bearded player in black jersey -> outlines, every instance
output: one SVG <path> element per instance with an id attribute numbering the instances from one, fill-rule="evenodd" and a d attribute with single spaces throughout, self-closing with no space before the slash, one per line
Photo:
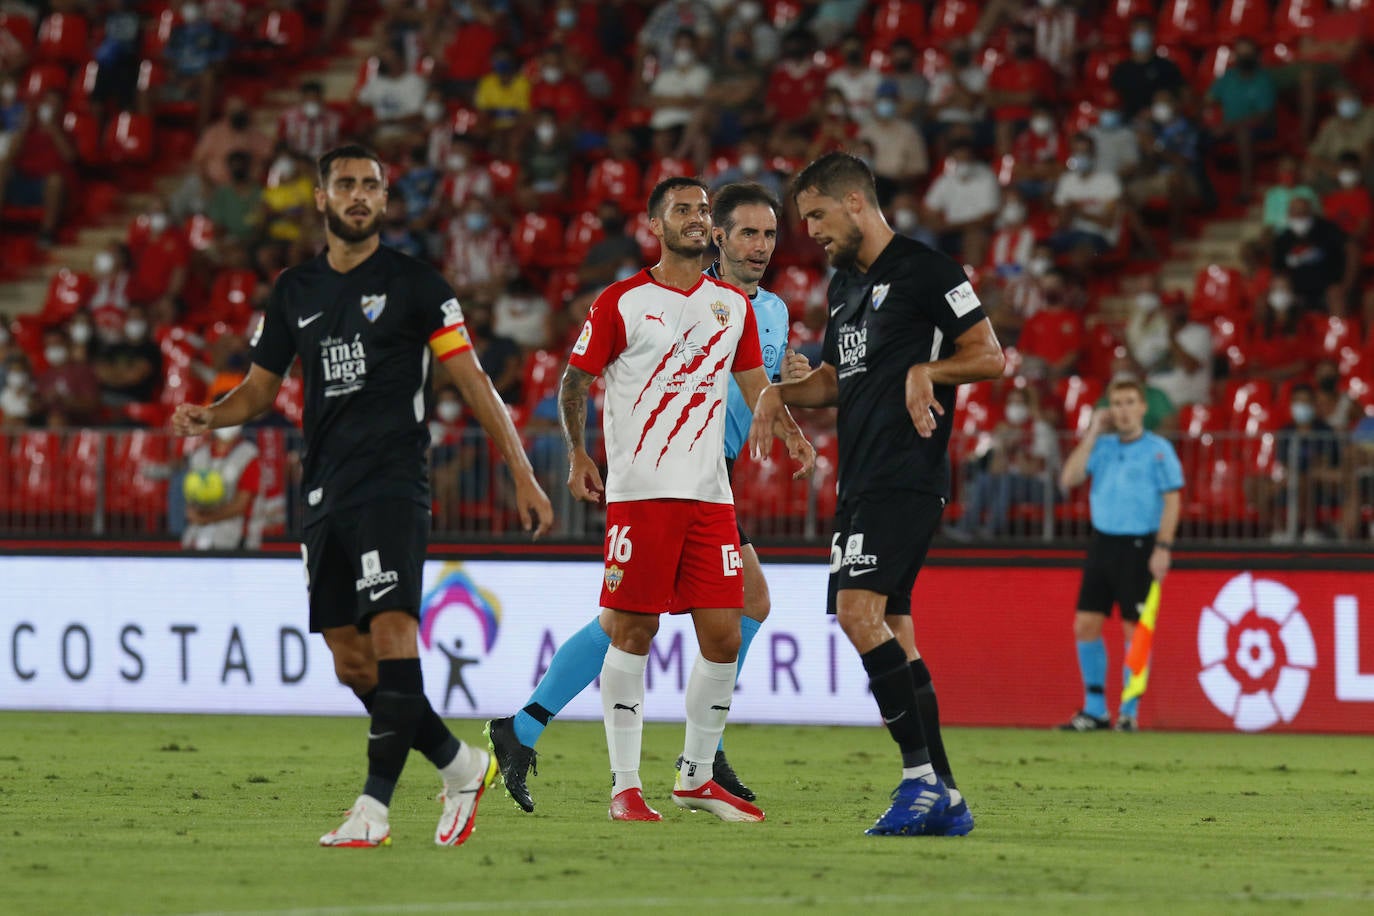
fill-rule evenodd
<path id="1" fill-rule="evenodd" d="M 477 803 L 498 769 L 486 750 L 456 740 L 424 696 L 417 637 L 423 566 L 430 524 L 426 418 L 434 359 L 443 362 L 478 420 L 498 446 L 513 477 L 522 525 L 537 537 L 548 531 L 554 518 L 506 410 L 474 354 L 455 294 L 435 268 L 379 244 L 379 223 L 388 202 L 384 165 L 369 149 L 350 144 L 321 156 L 315 205 L 326 221 L 327 250 L 279 276 L 253 342 L 253 362 L 245 381 L 214 406 L 182 405 L 171 418 L 174 431 L 185 436 L 243 423 L 269 409 L 295 357 L 300 356 L 305 396 L 302 492 L 306 509 L 302 552 L 307 571 L 311 630 L 322 634 L 331 651 L 339 681 L 352 688 L 371 715 L 366 784 L 342 826 L 321 838 L 323 847 L 373 847 L 391 842 L 387 808 L 411 747 L 424 754 L 441 771 L 443 812 L 434 836 L 439 845 L 460 845 L 472 832 Z"/>
<path id="2" fill-rule="evenodd" d="M 956 788 L 939 731 L 938 711 L 929 671 L 916 650 L 911 618 L 911 593 L 949 494 L 948 448 L 956 385 L 1001 376 L 1005 358 L 977 296 L 959 264 L 923 244 L 894 234 L 879 208 L 871 170 L 857 157 L 835 152 L 810 163 L 794 180 L 792 193 L 811 238 L 821 244 L 836 271 L 828 291 L 829 318 L 821 365 L 803 379 L 772 385 L 759 398 L 750 435 L 755 455 L 770 447 L 771 424 L 784 405 L 808 407 L 838 406 L 839 495 L 831 547 L 828 607 L 861 657 L 881 714 L 902 755 L 902 778 L 889 808 L 867 832 L 871 835 L 964 835 L 973 829 L 973 816 Z"/>

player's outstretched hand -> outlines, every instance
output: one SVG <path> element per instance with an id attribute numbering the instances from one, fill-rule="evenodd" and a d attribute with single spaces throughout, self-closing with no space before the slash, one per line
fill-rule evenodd
<path id="1" fill-rule="evenodd" d="M 525 479 L 517 478 L 515 484 L 515 496 L 517 508 L 523 529 L 528 532 L 533 530 L 533 538 L 537 540 L 551 529 L 554 519 L 553 509 L 549 498 L 532 474 Z"/>
<path id="2" fill-rule="evenodd" d="M 596 503 L 601 502 L 604 497 L 604 487 L 599 470 L 595 463 L 585 451 L 578 451 L 573 454 L 570 464 L 568 486 L 573 496 L 578 500 Z"/>
<path id="3" fill-rule="evenodd" d="M 797 381 L 806 377 L 812 370 L 808 359 L 801 354 L 789 349 L 785 354 L 781 369 L 782 381 L 786 382 Z"/>
<path id="4" fill-rule="evenodd" d="M 760 461 L 771 453 L 775 424 L 781 412 L 785 409 L 781 396 L 774 386 L 769 386 L 761 392 L 754 407 L 752 424 L 749 435 L 749 446 L 752 457 Z"/>
<path id="5" fill-rule="evenodd" d="M 177 406 L 170 420 L 170 426 L 175 434 L 183 436 L 199 435 L 209 430 L 210 411 L 207 407 L 191 404 L 182 404 Z"/>
<path id="6" fill-rule="evenodd" d="M 944 409 L 935 397 L 929 374 L 924 365 L 915 365 L 907 371 L 905 386 L 905 403 L 918 435 L 924 438 L 930 438 L 936 429 L 937 415 L 944 416 Z"/>
<path id="7" fill-rule="evenodd" d="M 797 434 L 788 438 L 786 443 L 790 457 L 800 465 L 793 475 L 793 480 L 801 480 L 810 478 L 815 469 L 816 453 L 814 447 L 804 435 L 799 432 Z"/>

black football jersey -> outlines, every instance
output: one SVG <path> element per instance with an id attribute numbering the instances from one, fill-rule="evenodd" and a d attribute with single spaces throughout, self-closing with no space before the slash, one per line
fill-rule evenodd
<path id="1" fill-rule="evenodd" d="M 954 340 L 986 317 L 977 296 L 959 263 L 921 243 L 897 234 L 865 273 L 853 268 L 837 271 L 828 289 L 829 316 L 822 360 L 835 367 L 839 382 L 838 438 L 839 442 L 839 494 L 841 498 L 884 489 L 920 490 L 948 498 L 950 489 L 948 453 L 956 388 L 948 385 L 935 385 L 934 393 L 945 412 L 930 439 L 919 437 L 905 405 L 905 375 L 911 366 L 944 358 L 954 353 Z"/>
<path id="2" fill-rule="evenodd" d="M 460 306 L 451 287 L 434 267 L 382 245 L 372 256 L 345 274 L 332 269 L 324 253 L 282 273 L 273 286 L 271 298 L 253 341 L 253 362 L 283 377 L 299 355 L 303 374 L 305 450 L 302 487 L 307 525 L 333 510 L 381 498 L 403 498 L 430 505 L 426 455 L 429 444 L 427 418 L 432 363 L 431 340 L 460 338 L 460 346 L 439 350 L 454 353 L 468 343 Z"/>

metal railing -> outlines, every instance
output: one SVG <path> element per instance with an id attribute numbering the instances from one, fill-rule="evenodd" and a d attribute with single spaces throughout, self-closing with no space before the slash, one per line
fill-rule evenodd
<path id="1" fill-rule="evenodd" d="M 1268 432 L 1258 436 L 1224 431 L 1174 437 L 1185 479 L 1180 539 L 1217 543 L 1295 542 L 1368 543 L 1374 512 L 1374 450 L 1342 436 L 1317 441 Z M 173 539 L 186 527 L 185 456 L 199 443 L 147 428 L 0 431 L 0 537 L 40 542 L 64 538 Z M 1057 485 L 1059 458 L 1043 461 L 1011 455 L 988 434 L 957 434 L 951 443 L 953 499 L 946 515 L 944 536 L 954 541 L 1046 545 L 1081 542 L 1090 532 L 1087 486 L 1066 494 Z M 735 468 L 736 508 L 746 531 L 762 545 L 820 545 L 828 541 L 835 500 L 836 444 L 833 432 L 812 432 L 818 451 L 818 470 L 810 481 L 791 481 L 791 467 L 780 449 L 771 461 L 756 463 L 744 455 Z M 481 432 L 471 432 L 431 450 L 435 540 L 523 542 L 509 477 L 495 449 Z M 261 448 L 262 490 L 256 529 L 267 539 L 292 540 L 299 536 L 301 507 L 298 495 L 300 435 L 296 429 L 268 428 L 248 432 Z M 560 437 L 551 433 L 525 437 L 537 474 L 554 503 L 557 520 L 553 540 L 594 543 L 603 537 L 603 508 L 573 500 L 564 483 L 567 465 Z M 1058 456 L 1067 456 L 1075 443 L 1074 433 L 1059 433 Z"/>

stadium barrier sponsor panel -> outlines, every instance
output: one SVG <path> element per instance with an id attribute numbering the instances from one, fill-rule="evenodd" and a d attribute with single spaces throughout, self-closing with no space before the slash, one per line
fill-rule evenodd
<path id="1" fill-rule="evenodd" d="M 306 599 L 300 562 L 281 559 L 10 557 L 2 563 L 7 598 L 0 607 L 0 708 L 294 714 L 358 714 L 352 693 L 336 683 L 323 640 L 306 632 Z M 1374 733 L 1374 577 L 1356 572 L 1176 570 L 1165 583 L 1142 721 L 1149 728 Z M 1047 726 L 1067 718 L 1081 700 L 1071 629 L 1079 572 L 1071 567 L 990 566 L 934 566 L 924 571 L 916 589 L 918 644 L 935 674 L 944 718 L 953 724 Z M 560 642 L 591 618 L 604 572 L 600 562 L 432 561 L 426 565 L 420 654 L 434 707 L 452 718 L 511 714 L 524 701 Z M 861 664 L 823 608 L 826 566 L 819 563 L 767 563 L 774 612 L 754 643 L 730 717 L 737 722 L 876 724 Z M 648 669 L 647 718 L 680 720 L 684 687 L 696 650 L 689 619 L 665 618 Z M 569 705 L 567 718 L 599 719 L 600 701 L 592 689 Z M 1119 667 L 1113 664 L 1107 692 L 1113 708 L 1120 690 Z M 1119 628 L 1106 628 L 1114 659 L 1120 659 Z"/>

